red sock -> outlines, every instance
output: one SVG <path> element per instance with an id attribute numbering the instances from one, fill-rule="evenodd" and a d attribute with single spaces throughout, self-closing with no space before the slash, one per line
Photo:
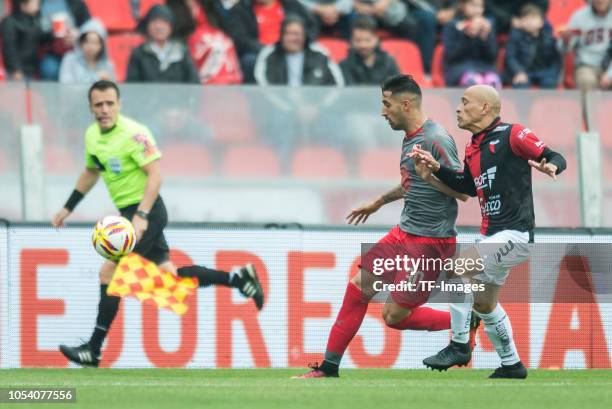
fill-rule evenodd
<path id="1" fill-rule="evenodd" d="M 403 320 L 397 324 L 389 325 L 391 327 L 400 330 L 407 330 L 405 329 L 418 330 L 439 331 L 441 330 L 450 329 L 450 313 L 447 311 L 443 311 L 427 307 L 417 307 Z"/>
<path id="2" fill-rule="evenodd" d="M 359 329 L 367 311 L 368 305 L 362 294 L 361 289 L 351 282 L 349 282 L 345 294 L 341 308 L 338 314 L 329 336 L 325 355 L 326 359 L 337 364 L 351 341 Z"/>

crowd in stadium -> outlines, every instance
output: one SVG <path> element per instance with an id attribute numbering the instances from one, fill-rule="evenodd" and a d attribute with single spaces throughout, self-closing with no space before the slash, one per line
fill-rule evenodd
<path id="1" fill-rule="evenodd" d="M 359 85 L 377 85 L 385 78 L 400 71 L 409 71 L 426 86 L 469 86 L 477 83 L 496 86 L 555 88 L 574 84 L 583 89 L 609 89 L 612 84 L 611 46 L 612 28 L 611 0 L 364 0 L 165 0 L 5 0 L 1 28 L 2 56 L 0 77 L 11 80 L 30 78 L 67 83 L 88 83 L 105 78 L 131 82 L 173 82 L 215 84 Z"/>

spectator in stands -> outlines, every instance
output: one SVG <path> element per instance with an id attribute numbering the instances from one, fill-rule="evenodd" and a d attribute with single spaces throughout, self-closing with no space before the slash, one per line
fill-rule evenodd
<path id="1" fill-rule="evenodd" d="M 146 39 L 145 43 L 134 49 L 129 61 L 126 78 L 128 82 L 168 82 L 199 83 L 200 79 L 197 73 L 186 45 L 183 41 L 172 39 L 174 19 L 172 12 L 167 6 L 155 5 L 140 22 L 137 27 L 138 31 L 145 35 Z"/>
<path id="2" fill-rule="evenodd" d="M 486 14 L 494 20 L 497 30 L 497 34 L 506 34 L 510 32 L 511 28 L 516 26 L 517 22 L 517 17 L 519 16 L 521 8 L 527 4 L 532 4 L 538 7 L 542 10 L 542 14 L 545 16 L 548 10 L 549 0 L 487 0 L 486 9 Z"/>
<path id="3" fill-rule="evenodd" d="M 63 58 L 60 69 L 59 82 L 67 84 L 90 84 L 102 79 L 109 80 L 115 80 L 114 67 L 107 54 L 106 40 L 107 36 L 106 30 L 100 21 L 96 19 L 91 19 L 81 27 L 80 33 L 77 44 L 74 50 L 67 53 Z"/>
<path id="4" fill-rule="evenodd" d="M 223 6 L 220 0 L 166 0 L 166 5 L 171 11 L 174 18 L 173 33 L 175 37 L 186 41 L 202 23 L 209 24 L 218 27 L 222 27 L 224 22 L 220 13 Z M 204 21 L 199 20 L 202 17 Z"/>
<path id="5" fill-rule="evenodd" d="M 263 47 L 277 43 L 280 37 L 281 24 L 286 15 L 290 14 L 300 16 L 305 23 L 307 34 L 312 40 L 317 36 L 317 23 L 313 15 L 297 0 L 242 0 L 230 10 L 230 14 L 227 21 L 226 30 L 233 39 L 239 54 L 245 82 L 250 84 L 255 82 L 253 74 L 257 56 Z"/>
<path id="6" fill-rule="evenodd" d="M 287 85 L 291 86 L 312 85 L 344 85 L 344 79 L 338 66 L 327 57 L 323 50 L 312 44 L 306 33 L 306 26 L 304 21 L 301 17 L 294 15 L 288 15 L 283 21 L 281 28 L 281 37 L 275 45 L 270 45 L 263 48 L 257 58 L 255 69 L 255 79 L 259 85 Z"/>
<path id="7" fill-rule="evenodd" d="M 457 2 L 457 0 L 427 0 L 427 2 L 431 8 L 435 11 L 436 16 L 436 20 L 439 26 L 443 27 L 453 19 L 455 18 Z"/>
<path id="8" fill-rule="evenodd" d="M 567 27 L 560 30 L 559 45 L 563 53 L 576 52 L 576 66 L 575 77 L 577 86 L 582 90 L 594 89 L 602 85 L 602 65 L 606 57 L 608 49 L 611 43 L 610 36 L 612 29 L 612 15 L 611 6 L 612 0 L 592 0 L 590 4 L 576 11 L 572 16 Z M 604 86 L 606 81 L 604 78 Z"/>
<path id="9" fill-rule="evenodd" d="M 377 22 L 370 17 L 364 16 L 355 19 L 352 28 L 351 48 L 347 57 L 340 64 L 345 81 L 347 85 L 380 85 L 386 78 L 400 73 L 399 69 L 395 59 L 380 48 L 379 39 L 376 32 Z"/>
<path id="10" fill-rule="evenodd" d="M 40 0 L 19 0 L 13 6 L 13 12 L 2 21 L 2 31 L 3 55 L 5 67 L 10 79 L 21 80 L 27 77 L 35 77 L 38 75 L 40 62 L 39 57 L 41 46 L 51 40 L 51 36 L 42 30 L 40 18 Z"/>
<path id="11" fill-rule="evenodd" d="M 446 86 L 458 86 L 465 87 L 477 84 L 487 84 L 499 88 L 501 83 L 496 67 L 497 45 L 494 24 L 491 20 L 483 16 L 484 10 L 484 0 L 459 0 L 458 16 L 445 26 L 443 31 L 444 57 L 444 71 Z"/>
<path id="12" fill-rule="evenodd" d="M 242 74 L 233 40 L 223 31 L 225 24 L 222 15 L 223 6 L 219 0 L 167 0 L 167 4 L 175 17 L 175 35 L 186 42 L 201 82 L 205 84 L 242 84 Z"/>
<path id="13" fill-rule="evenodd" d="M 74 48 L 76 45 L 81 26 L 91 18 L 87 6 L 83 0 L 42 0 L 41 7 L 41 22 L 44 31 L 49 31 L 53 33 L 54 39 L 49 45 L 41 60 L 40 73 L 41 79 L 54 81 L 58 80 L 61 61 L 65 54 Z"/>
<path id="14" fill-rule="evenodd" d="M 319 27 L 324 33 L 334 35 L 337 31 L 344 38 L 348 40 L 351 34 L 350 32 L 352 16 L 353 0 L 299 0 L 300 3 L 315 16 Z"/>
<path id="15" fill-rule="evenodd" d="M 542 88 L 557 88 L 561 66 L 561 59 L 557 48 L 552 26 L 545 18 L 540 8 L 532 4 L 526 4 L 521 10 L 517 25 L 512 29 L 506 48 L 504 82 L 511 85 L 515 88 L 527 88 L 532 85 L 537 85 Z"/>
<path id="16" fill-rule="evenodd" d="M 356 16 L 363 15 L 375 18 L 382 28 L 389 30 L 393 35 L 415 41 L 419 48 L 422 58 L 424 71 L 428 76 L 431 72 L 431 62 L 436 39 L 436 18 L 434 12 L 425 4 L 421 5 L 418 1 L 410 0 L 354 0 L 354 11 Z"/>

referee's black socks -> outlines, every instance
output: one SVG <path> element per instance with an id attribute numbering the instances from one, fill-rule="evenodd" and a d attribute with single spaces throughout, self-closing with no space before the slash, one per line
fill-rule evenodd
<path id="1" fill-rule="evenodd" d="M 242 284 L 242 278 L 239 274 L 232 272 L 232 273 L 211 269 L 203 266 L 194 265 L 178 268 L 177 271 L 178 275 L 182 277 L 197 277 L 200 287 L 203 287 L 213 285 L 220 285 L 239 288 Z"/>
<path id="2" fill-rule="evenodd" d="M 96 321 L 96 326 L 90 339 L 89 344 L 95 354 L 99 354 L 104 340 L 117 313 L 121 298 L 116 296 L 110 296 L 106 293 L 108 285 L 106 284 L 100 284 L 100 299 L 98 309 L 98 313 Z"/>

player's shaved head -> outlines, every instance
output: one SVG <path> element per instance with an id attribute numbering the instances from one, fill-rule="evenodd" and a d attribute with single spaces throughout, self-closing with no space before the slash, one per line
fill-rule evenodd
<path id="1" fill-rule="evenodd" d="M 465 90 L 460 103 L 457 108 L 457 113 L 458 127 L 469 131 L 473 133 L 476 133 L 491 125 L 500 114 L 501 108 L 501 100 L 498 91 L 493 87 L 486 85 L 474 85 Z"/>
<path id="2" fill-rule="evenodd" d="M 483 105 L 487 104 L 495 116 L 499 116 L 501 109 L 501 101 L 500 96 L 498 92 L 494 87 L 487 85 L 475 85 L 470 87 L 465 91 L 464 95 L 469 98 Z"/>

